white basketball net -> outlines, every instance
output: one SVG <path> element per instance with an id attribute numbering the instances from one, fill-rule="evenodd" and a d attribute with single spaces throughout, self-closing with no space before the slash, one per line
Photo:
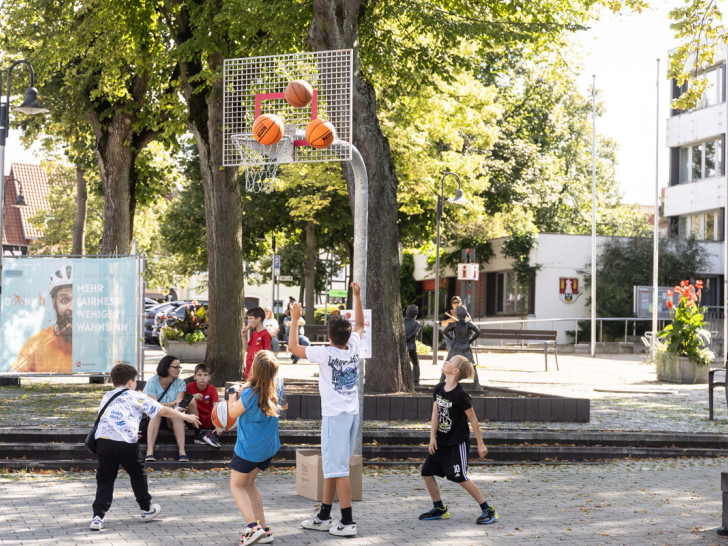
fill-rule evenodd
<path id="1" fill-rule="evenodd" d="M 251 135 L 233 136 L 233 141 L 241 158 L 244 166 L 245 184 L 245 191 L 252 193 L 269 193 L 273 191 L 280 160 L 291 153 L 292 138 L 284 135 L 278 143 L 267 146 L 259 144 Z"/>

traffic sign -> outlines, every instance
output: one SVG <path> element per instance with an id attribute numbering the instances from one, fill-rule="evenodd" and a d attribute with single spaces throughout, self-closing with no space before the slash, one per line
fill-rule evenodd
<path id="1" fill-rule="evenodd" d="M 479 280 L 479 263 L 459 263 L 458 266 L 458 280 L 475 281 Z"/>
<path id="2" fill-rule="evenodd" d="M 293 281 L 293 277 L 289 275 L 282 275 L 278 276 L 278 278 L 281 282 L 289 282 Z"/>

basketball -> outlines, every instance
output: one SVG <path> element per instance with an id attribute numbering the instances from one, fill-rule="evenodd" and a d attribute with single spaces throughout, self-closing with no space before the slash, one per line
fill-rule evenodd
<path id="1" fill-rule="evenodd" d="M 263 114 L 254 120 L 252 129 L 254 138 L 261 144 L 266 145 L 273 145 L 280 141 L 283 134 L 284 126 L 283 121 L 277 116 L 273 114 Z"/>
<path id="2" fill-rule="evenodd" d="M 215 426 L 226 431 L 234 427 L 237 423 L 237 419 L 233 419 L 229 416 L 228 407 L 229 401 L 223 400 L 214 405 L 211 415 L 211 420 Z"/>
<path id="3" fill-rule="evenodd" d="M 335 130 L 331 122 L 318 118 L 311 121 L 307 126 L 305 134 L 306 139 L 311 146 L 317 149 L 322 149 L 326 148 L 332 144 L 337 136 Z"/>
<path id="4" fill-rule="evenodd" d="M 313 97 L 313 90 L 311 85 L 307 82 L 303 80 L 295 80 L 288 83 L 284 93 L 285 98 L 289 105 L 295 108 L 302 108 L 308 105 L 311 101 Z"/>

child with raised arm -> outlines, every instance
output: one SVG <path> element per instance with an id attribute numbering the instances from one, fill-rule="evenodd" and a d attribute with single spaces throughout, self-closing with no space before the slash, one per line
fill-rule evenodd
<path id="1" fill-rule="evenodd" d="M 270 528 L 266 527 L 261 495 L 255 483 L 258 473 L 267 469 L 280 447 L 278 419 L 282 394 L 282 382 L 277 378 L 278 361 L 270 350 L 263 350 L 256 353 L 248 380 L 236 397 L 230 408 L 230 417 L 238 418 L 237 429 L 237 439 L 231 464 L 230 488 L 234 499 L 247 525 L 241 534 L 239 545 L 246 546 L 258 543 L 273 543 L 273 536 Z"/>
<path id="2" fill-rule="evenodd" d="M 340 316 L 332 316 L 328 323 L 329 346 L 301 346 L 298 342 L 298 322 L 301 315 L 301 305 L 296 303 L 291 305 L 292 321 L 289 336 L 289 349 L 292 354 L 319 365 L 319 386 L 322 408 L 321 441 L 324 482 L 322 504 L 319 512 L 313 518 L 300 522 L 303 528 L 325 531 L 338 536 L 355 536 L 357 532 L 356 524 L 353 518 L 351 503 L 351 485 L 349 475 L 349 463 L 356 439 L 359 421 L 358 377 L 359 373 L 359 349 L 364 326 L 364 316 L 360 285 L 354 281 L 351 285 L 354 298 L 355 320 L 353 331 L 349 320 Z M 330 514 L 335 492 L 338 492 L 341 511 L 341 520 L 334 524 Z"/>
<path id="3" fill-rule="evenodd" d="M 470 401 L 470 397 L 460 385 L 459 380 L 473 377 L 473 364 L 463 356 L 457 355 L 444 363 L 442 370 L 446 380 L 435 387 L 428 455 L 425 460 L 421 472 L 427 489 L 433 502 L 433 508 L 419 516 L 420 520 L 448 519 L 450 515 L 447 506 L 442 502 L 439 488 L 434 476 L 444 477 L 462 486 L 479 505 L 482 514 L 476 519 L 476 524 L 490 524 L 498 520 L 498 516 L 494 508 L 488 504 L 478 487 L 467 475 L 467 458 L 470 441 L 469 420 L 474 432 L 479 457 L 484 458 L 488 451 L 484 444 L 476 415 Z"/>

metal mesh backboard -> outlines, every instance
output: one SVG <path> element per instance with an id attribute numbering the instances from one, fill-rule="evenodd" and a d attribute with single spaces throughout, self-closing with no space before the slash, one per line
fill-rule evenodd
<path id="1" fill-rule="evenodd" d="M 352 119 L 352 50 L 339 50 L 233 59 L 224 60 L 224 87 L 223 166 L 249 166 L 277 163 L 338 161 L 351 159 Z M 252 137 L 252 125 L 257 116 L 266 113 L 275 114 L 282 118 L 285 128 L 284 134 L 292 139 L 292 146 L 286 146 L 282 152 L 273 152 L 272 147 L 258 145 Z M 326 149 L 312 148 L 305 139 L 305 127 L 315 118 L 321 118 L 333 123 L 338 139 Z M 310 83 L 314 92 L 312 102 L 304 108 L 294 108 L 287 103 L 284 97 L 285 88 L 292 80 L 304 80 Z"/>

